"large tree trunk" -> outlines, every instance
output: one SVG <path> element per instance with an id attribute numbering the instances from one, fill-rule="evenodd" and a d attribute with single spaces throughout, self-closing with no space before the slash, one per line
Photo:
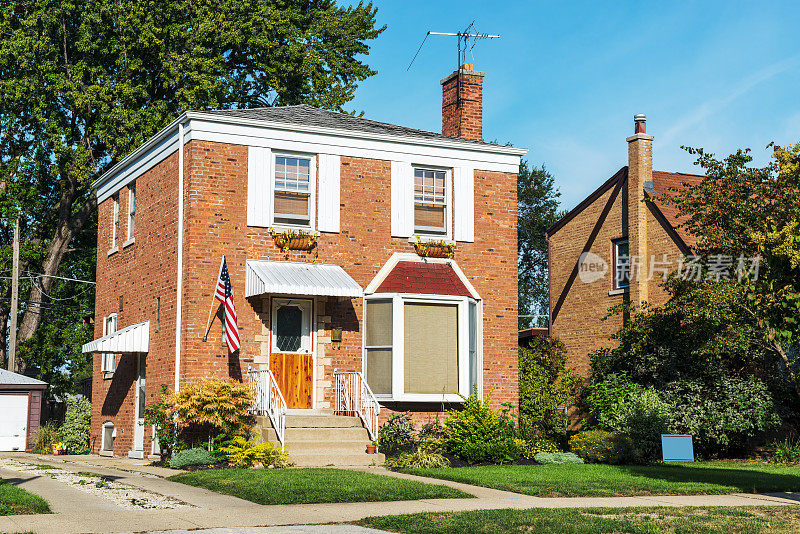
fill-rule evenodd
<path id="1" fill-rule="evenodd" d="M 41 274 L 47 275 L 32 281 L 28 304 L 24 313 L 18 330 L 17 341 L 21 343 L 32 338 L 42 321 L 44 305 L 56 279 L 51 277 L 56 275 L 62 260 L 73 238 L 81 231 L 92 213 L 96 208 L 96 196 L 90 192 L 88 198 L 74 215 L 71 208 L 75 198 L 75 189 L 71 188 L 62 193 L 57 209 L 58 220 L 56 228 L 47 248 L 45 256 L 41 266 Z M 17 357 L 16 364 L 17 372 L 24 373 L 27 367 L 23 358 Z"/>

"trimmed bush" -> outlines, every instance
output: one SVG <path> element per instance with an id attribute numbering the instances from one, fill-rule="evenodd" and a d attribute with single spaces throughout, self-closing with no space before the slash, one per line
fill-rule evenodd
<path id="1" fill-rule="evenodd" d="M 541 452 L 535 455 L 534 460 L 540 464 L 562 464 L 566 463 L 579 464 L 583 464 L 585 461 L 573 453 L 569 452 L 557 452 L 553 453 Z"/>
<path id="2" fill-rule="evenodd" d="M 222 379 L 214 378 L 191 383 L 184 387 L 176 396 L 174 392 L 168 392 L 162 401 L 166 409 L 165 414 L 170 418 L 177 413 L 179 425 L 183 430 L 201 437 L 206 441 L 221 433 L 227 436 L 245 436 L 249 434 L 253 419 L 248 412 L 251 402 L 251 393 L 248 385 L 232 379 Z"/>
<path id="3" fill-rule="evenodd" d="M 271 442 L 256 443 L 253 441 L 249 441 L 240 436 L 236 436 L 229 445 L 221 447 L 220 451 L 225 454 L 227 460 L 233 465 L 237 467 L 252 467 L 259 464 L 266 468 L 271 467 L 278 468 L 287 467 L 289 464 L 289 456 L 278 448 Z"/>
<path id="4" fill-rule="evenodd" d="M 91 411 L 91 404 L 88 399 L 82 396 L 78 396 L 69 400 L 66 412 L 64 424 L 60 428 L 59 432 L 61 440 L 67 450 L 73 453 L 83 453 L 87 452 L 89 446 Z"/>
<path id="5" fill-rule="evenodd" d="M 213 454 L 202 448 L 193 448 L 187 450 L 181 451 L 174 454 L 169 463 L 170 467 L 178 469 L 189 466 L 194 466 L 211 465 L 217 462 Z"/>
<path id="6" fill-rule="evenodd" d="M 602 463 L 619 464 L 631 462 L 634 446 L 633 441 L 625 434 L 618 432 L 611 432 L 600 430 L 591 430 L 578 433 L 569 439 L 570 450 L 587 462 L 594 463 Z"/>

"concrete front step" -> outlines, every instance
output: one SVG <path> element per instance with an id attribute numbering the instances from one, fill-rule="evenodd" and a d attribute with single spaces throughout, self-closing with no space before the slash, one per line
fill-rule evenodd
<path id="1" fill-rule="evenodd" d="M 325 442 L 317 441 L 287 441 L 285 448 L 291 457 L 295 454 L 328 454 L 366 454 L 366 446 L 370 443 L 368 440 L 346 441 L 329 441 Z"/>
<path id="2" fill-rule="evenodd" d="M 328 428 L 363 427 L 362 423 L 359 417 L 355 417 L 334 415 L 286 415 L 286 428 Z"/>
<path id="3" fill-rule="evenodd" d="M 331 441 L 349 441 L 360 440 L 369 442 L 368 434 L 363 427 L 316 428 L 304 427 L 286 428 L 285 435 L 287 442 L 306 441 L 328 442 Z M 266 440 L 273 441 L 277 441 L 277 436 L 273 428 L 269 427 L 262 427 L 262 438 Z"/>
<path id="4" fill-rule="evenodd" d="M 324 453 L 312 453 L 314 454 L 302 453 L 292 454 L 289 452 L 290 456 L 290 460 L 296 467 L 314 467 L 337 466 L 382 466 L 385 462 L 385 455 L 380 453 L 372 454 L 346 454 Z"/>

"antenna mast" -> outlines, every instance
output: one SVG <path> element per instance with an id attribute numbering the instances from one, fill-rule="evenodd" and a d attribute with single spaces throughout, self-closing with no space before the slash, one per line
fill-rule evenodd
<path id="1" fill-rule="evenodd" d="M 493 34 L 479 33 L 475 27 L 474 20 L 464 31 L 456 32 L 440 32 L 428 31 L 414 57 L 406 70 L 410 69 L 423 46 L 428 36 L 432 35 L 441 36 L 457 36 L 457 56 L 456 73 L 460 70 L 462 64 L 466 63 L 467 51 L 473 49 L 479 39 L 491 39 L 500 38 L 499 34 Z M 457 84 L 456 107 L 461 107 L 461 77 L 457 75 Z M 472 45 L 468 44 L 472 38 Z"/>

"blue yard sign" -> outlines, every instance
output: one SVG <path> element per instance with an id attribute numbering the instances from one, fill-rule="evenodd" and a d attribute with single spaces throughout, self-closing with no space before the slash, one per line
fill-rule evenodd
<path id="1" fill-rule="evenodd" d="M 692 435 L 675 435 L 661 434 L 662 448 L 662 457 L 664 462 L 694 462 L 693 444 Z"/>

